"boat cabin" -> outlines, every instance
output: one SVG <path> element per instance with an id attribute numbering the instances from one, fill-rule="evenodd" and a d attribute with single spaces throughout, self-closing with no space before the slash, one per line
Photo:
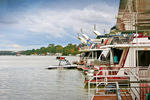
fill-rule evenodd
<path id="1" fill-rule="evenodd" d="M 128 67 L 145 66 L 149 66 L 150 64 L 149 60 L 150 58 L 150 41 L 149 37 L 143 37 L 135 38 L 135 37 L 131 39 L 131 37 L 128 38 L 128 42 L 127 39 L 125 42 L 126 37 L 122 39 L 123 38 L 118 37 L 119 40 L 117 41 L 112 39 L 112 42 L 110 42 L 110 45 L 101 46 L 101 48 L 110 48 L 109 55 L 110 53 L 110 64 L 112 65 L 114 65 L 112 64 L 117 65 L 121 67 Z M 114 58 L 116 55 L 117 57 L 118 63 L 115 63 Z M 119 41 L 125 41 L 123 42 L 117 42 Z M 114 39 L 116 39 L 115 37 Z"/>

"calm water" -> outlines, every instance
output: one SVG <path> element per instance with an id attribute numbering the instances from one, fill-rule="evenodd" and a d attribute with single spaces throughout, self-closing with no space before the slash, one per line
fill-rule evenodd
<path id="1" fill-rule="evenodd" d="M 87 95 L 87 89 L 84 88 L 84 76 L 82 72 L 75 69 L 69 70 L 65 69 L 61 70 L 60 69 L 48 70 L 44 68 L 46 68 L 50 65 L 54 65 L 59 63 L 55 59 L 55 57 L 47 56 L 0 56 L 0 100 L 87 100 L 88 96 Z M 78 59 L 78 57 L 67 57 L 67 59 L 71 62 Z"/>

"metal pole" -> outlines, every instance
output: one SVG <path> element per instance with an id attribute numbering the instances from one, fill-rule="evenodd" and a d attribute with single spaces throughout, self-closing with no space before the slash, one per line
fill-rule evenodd
<path id="1" fill-rule="evenodd" d="M 117 81 L 116 83 L 117 91 L 117 96 L 118 94 L 117 100 L 122 100 L 121 97 L 119 86 Z"/>
<path id="2" fill-rule="evenodd" d="M 137 60 L 136 58 L 137 71 L 137 75 L 138 75 L 139 65 L 138 61 L 139 63 L 138 56 L 138 33 L 137 28 L 138 30 L 137 25 L 136 27 L 136 50 L 137 48 L 136 56 Z M 137 0 L 136 1 L 136 25 L 138 24 L 137 20 L 138 14 L 137 1 Z"/>
<path id="3" fill-rule="evenodd" d="M 60 58 L 59 67 L 61 64 L 61 60 Z"/>
<path id="4" fill-rule="evenodd" d="M 90 100 L 90 79 L 88 82 L 88 92 L 89 98 L 88 99 Z"/>

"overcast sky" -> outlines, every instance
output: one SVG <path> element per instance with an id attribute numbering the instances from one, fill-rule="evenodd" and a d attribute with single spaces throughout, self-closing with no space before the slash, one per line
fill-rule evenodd
<path id="1" fill-rule="evenodd" d="M 77 33 L 81 33 L 79 28 L 83 28 L 83 33 L 87 34 L 90 38 L 95 38 L 96 36 L 93 32 L 93 27 L 95 23 L 98 31 L 103 34 L 105 28 L 106 32 L 109 32 L 111 27 L 113 27 L 116 23 L 115 15 L 116 16 L 118 12 L 119 2 L 119 0 L 0 0 L 0 50 L 13 50 L 15 51 L 20 50 L 35 49 L 39 48 L 43 46 L 47 47 L 49 45 L 47 44 L 52 44 L 65 46 L 69 43 L 78 44 L 81 42 L 77 39 Z"/>

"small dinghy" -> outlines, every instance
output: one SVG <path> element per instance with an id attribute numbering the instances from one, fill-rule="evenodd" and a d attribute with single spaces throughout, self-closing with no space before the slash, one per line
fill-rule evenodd
<path id="1" fill-rule="evenodd" d="M 68 69 L 77 68 L 77 65 L 74 65 L 70 64 L 70 62 L 69 61 L 64 58 L 66 57 L 56 57 L 56 60 L 59 60 L 59 64 L 57 65 L 51 65 L 46 69 L 64 69 L 64 68 Z M 64 61 L 67 63 L 62 65 L 61 62 Z"/>

